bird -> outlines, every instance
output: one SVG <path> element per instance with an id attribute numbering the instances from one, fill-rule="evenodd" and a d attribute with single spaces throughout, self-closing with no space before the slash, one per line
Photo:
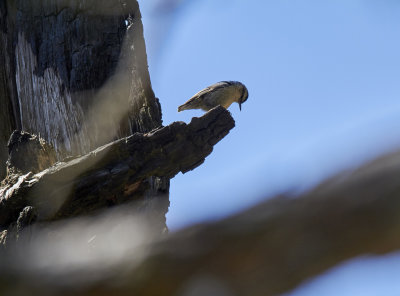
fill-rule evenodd
<path id="1" fill-rule="evenodd" d="M 227 109 L 232 103 L 237 102 L 241 112 L 241 104 L 248 99 L 248 91 L 245 85 L 240 82 L 236 81 L 221 81 L 205 88 L 197 93 L 193 96 L 186 102 L 182 105 L 178 107 L 178 113 L 184 110 L 195 109 L 201 109 L 207 111 L 219 105 Z"/>

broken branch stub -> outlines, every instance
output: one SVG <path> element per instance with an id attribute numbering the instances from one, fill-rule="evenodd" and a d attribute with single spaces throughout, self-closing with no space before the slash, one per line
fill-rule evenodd
<path id="1" fill-rule="evenodd" d="M 64 162 L 60 162 L 45 170 L 36 174 L 29 173 L 14 179 L 13 184 L 5 184 L 0 190 L 0 226 L 5 227 L 16 220 L 21 210 L 28 205 L 36 208 L 38 221 L 48 221 L 85 214 L 111 205 L 123 203 L 132 200 L 132 192 L 142 193 L 146 188 L 141 188 L 141 183 L 144 179 L 154 176 L 173 178 L 179 172 L 184 173 L 200 165 L 211 152 L 216 143 L 229 133 L 235 124 L 228 110 L 221 107 L 216 107 L 201 117 L 192 119 L 191 123 L 177 122 L 157 129 L 145 134 L 137 133 L 105 145 L 83 156 Z"/>

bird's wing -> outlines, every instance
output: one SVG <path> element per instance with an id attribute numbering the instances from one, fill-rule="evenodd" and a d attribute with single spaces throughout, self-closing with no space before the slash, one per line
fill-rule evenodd
<path id="1" fill-rule="evenodd" d="M 204 89 L 198 92 L 194 95 L 186 102 L 183 105 L 189 104 L 195 100 L 196 100 L 211 92 L 213 92 L 221 88 L 226 87 L 230 85 L 232 85 L 232 83 L 228 81 L 222 81 L 220 82 L 219 82 L 207 87 Z"/>

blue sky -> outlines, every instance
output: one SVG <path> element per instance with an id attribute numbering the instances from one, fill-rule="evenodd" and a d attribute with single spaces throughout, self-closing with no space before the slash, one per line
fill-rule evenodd
<path id="1" fill-rule="evenodd" d="M 400 146 L 400 18 L 400 2 L 396 0 L 274 0 L 259 1 L 171 0 L 139 0 L 142 10 L 152 86 L 162 105 L 164 125 L 178 120 L 188 122 L 192 117 L 202 115 L 201 111 L 176 112 L 177 107 L 202 88 L 221 80 L 240 80 L 248 86 L 250 96 L 240 113 L 237 104 L 229 108 L 236 121 L 236 128 L 218 144 L 202 166 L 184 175 L 180 174 L 171 181 L 170 199 L 171 205 L 166 220 L 172 231 L 194 223 L 220 218 L 241 210 L 281 191 L 301 190 L 312 186 L 331 175 L 347 168 L 355 167 L 376 156 Z M 397 253 L 381 257 L 357 258 L 336 267 L 320 277 L 302 286 L 290 295 L 400 295 L 395 276 L 400 267 L 400 257 Z M 173 7 L 160 6 L 156 3 L 169 3 Z"/>
<path id="2" fill-rule="evenodd" d="M 163 2 L 176 5 L 170 9 L 155 10 L 157 1 L 141 0 L 141 4 L 152 86 L 162 105 L 164 125 L 178 120 L 188 122 L 192 117 L 202 115 L 201 111 L 176 112 L 177 107 L 202 88 L 221 80 L 240 80 L 248 86 L 250 96 L 240 113 L 237 104 L 229 108 L 236 121 L 236 128 L 218 144 L 202 166 L 184 175 L 180 174 L 171 181 L 170 199 L 171 205 L 166 220 L 172 231 L 194 223 L 220 218 L 243 209 L 279 192 L 307 189 L 336 172 L 357 166 L 370 159 L 400 146 L 400 18 L 400 2 L 395 0 L 296 0 L 255 1 L 173 0 Z M 400 295 L 393 273 L 400 268 L 399 254 L 392 254 L 387 256 L 355 259 L 331 270 L 317 279 L 303 285 L 291 295 Z"/>
<path id="3" fill-rule="evenodd" d="M 398 272 L 400 268 L 400 252 L 395 253 L 382 256 L 364 256 L 352 259 L 331 269 L 315 279 L 304 283 L 298 287 L 293 291 L 281 296 L 362 296 L 395 296 L 400 295 L 400 286 L 398 283 Z"/>
<path id="4" fill-rule="evenodd" d="M 178 120 L 189 122 L 192 117 L 203 115 L 202 111 L 177 112 L 177 107 L 202 88 L 221 80 L 240 80 L 248 86 L 250 96 L 240 113 L 237 104 L 229 108 L 236 121 L 236 128 L 218 144 L 202 166 L 189 173 L 175 177 L 171 183 L 171 205 L 167 218 L 170 229 L 176 229 L 192 223 L 221 217 L 244 208 L 277 192 L 309 187 L 330 175 L 343 169 L 357 165 L 400 144 L 400 86 L 400 40 L 398 39 L 400 2 L 387 0 L 377 2 L 372 0 L 332 1 L 303 0 L 255 1 L 215 1 L 211 0 L 168 1 L 177 5 L 174 9 L 155 10 L 154 2 L 140 1 L 143 17 L 152 85 L 162 104 L 164 125 Z"/>

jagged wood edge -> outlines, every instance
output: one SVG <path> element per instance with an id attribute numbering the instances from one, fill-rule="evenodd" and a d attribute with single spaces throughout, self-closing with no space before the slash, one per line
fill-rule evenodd
<path id="1" fill-rule="evenodd" d="M 30 173 L 20 177 L 15 184 L 10 184 L 0 189 L 0 226 L 5 227 L 17 219 L 20 211 L 26 206 L 33 206 L 38 212 L 38 221 L 48 221 L 80 215 L 115 204 L 119 204 L 128 201 L 134 192 L 139 189 L 141 181 L 151 176 L 156 176 L 172 178 L 179 172 L 186 172 L 200 165 L 212 151 L 215 144 L 230 132 L 235 124 L 228 110 L 221 107 L 216 107 L 201 117 L 192 119 L 191 123 L 175 122 L 146 134 L 137 133 L 103 146 L 83 156 L 64 162 L 58 163 L 43 172 L 34 175 Z"/>

